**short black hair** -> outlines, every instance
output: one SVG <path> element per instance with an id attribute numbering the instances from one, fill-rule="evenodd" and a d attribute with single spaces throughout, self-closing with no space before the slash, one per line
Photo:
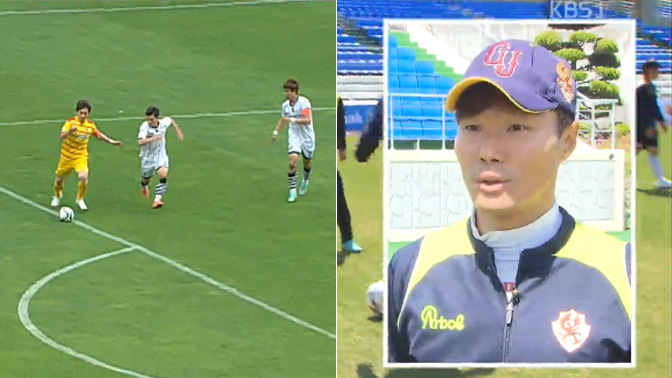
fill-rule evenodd
<path id="1" fill-rule="evenodd" d="M 160 112 L 158 108 L 154 106 L 151 106 L 146 109 L 145 114 L 147 116 L 154 115 L 155 117 L 159 117 L 160 113 Z"/>
<path id="2" fill-rule="evenodd" d="M 289 78 L 283 85 L 283 89 L 289 89 L 289 90 L 298 94 L 299 92 L 299 84 L 297 80 L 293 78 Z"/>
<path id="3" fill-rule="evenodd" d="M 455 115 L 458 122 L 462 118 L 475 116 L 481 113 L 494 104 L 501 103 L 506 103 L 514 106 L 506 96 L 497 88 L 491 84 L 485 82 L 481 82 L 468 87 L 460 96 L 456 103 L 455 110 Z M 559 107 L 551 111 L 557 114 L 558 126 L 558 133 L 560 134 L 576 120 L 572 112 L 566 109 Z"/>
<path id="4" fill-rule="evenodd" d="M 660 65 L 657 61 L 653 60 L 647 60 L 642 66 L 642 70 L 645 71 L 652 69 L 660 69 Z"/>
<path id="5" fill-rule="evenodd" d="M 89 102 L 85 100 L 81 99 L 83 100 L 79 100 L 76 105 L 76 112 L 80 112 L 78 111 L 85 108 L 89 111 L 90 114 L 92 108 Z"/>

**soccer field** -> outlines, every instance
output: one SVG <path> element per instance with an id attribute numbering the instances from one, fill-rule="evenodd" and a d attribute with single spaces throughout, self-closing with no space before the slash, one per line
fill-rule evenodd
<path id="1" fill-rule="evenodd" d="M 335 209 L 335 109 L 335 56 L 333 34 L 334 2 L 220 3 L 199 8 L 187 1 L 102 1 L 24 2 L 0 3 L 0 47 L 2 51 L 0 106 L 0 288 L 0 378 L 209 377 L 335 377 L 335 286 L 333 248 Z M 75 208 L 78 224 L 62 224 L 48 208 L 59 151 L 58 135 L 64 120 L 74 115 L 75 102 L 83 97 L 93 105 L 91 117 L 103 132 L 126 143 L 119 149 L 94 139 L 90 143 L 90 179 L 87 214 L 75 207 L 76 178 L 69 177 L 61 204 Z M 317 150 L 308 194 L 293 204 L 287 204 L 286 135 L 271 145 L 268 140 L 279 117 L 283 82 L 293 76 L 300 80 L 300 92 L 313 102 Z M 140 195 L 137 132 L 146 106 L 158 105 L 163 115 L 173 116 L 185 133 L 181 143 L 169 129 L 167 143 L 171 166 L 164 208 L 156 210 Z M 91 13 L 43 12 L 54 7 L 88 9 Z M 93 8 L 122 6 L 127 10 L 108 12 Z"/>
<path id="2" fill-rule="evenodd" d="M 648 165 L 646 152 L 637 157 L 637 175 L 638 187 L 644 190 L 636 192 L 637 305 L 637 369 L 550 370 L 538 369 L 472 369 L 443 371 L 423 370 L 386 370 L 382 368 L 382 324 L 366 319 L 371 314 L 365 303 L 365 293 L 368 285 L 382 278 L 382 210 L 381 203 L 382 167 L 381 150 L 377 152 L 369 163 L 359 164 L 351 157 L 339 166 L 344 182 L 347 200 L 352 214 L 355 238 L 365 250 L 360 256 L 350 255 L 338 270 L 338 378 L 441 378 L 456 377 L 528 378 L 631 377 L 669 378 L 671 345 L 670 326 L 671 267 L 672 243 L 670 234 L 672 209 L 670 191 L 651 190 L 656 184 Z M 666 178 L 672 175 L 670 160 L 671 138 L 669 134 L 661 134 L 661 160 Z M 357 138 L 349 138 L 349 146 L 355 146 Z"/>

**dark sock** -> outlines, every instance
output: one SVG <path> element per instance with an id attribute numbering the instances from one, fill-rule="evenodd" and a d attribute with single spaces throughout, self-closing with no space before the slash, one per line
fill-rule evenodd
<path id="1" fill-rule="evenodd" d="M 288 173 L 288 179 L 289 189 L 291 190 L 296 189 L 297 179 L 296 175 L 297 176 L 296 172 L 297 171 Z"/>

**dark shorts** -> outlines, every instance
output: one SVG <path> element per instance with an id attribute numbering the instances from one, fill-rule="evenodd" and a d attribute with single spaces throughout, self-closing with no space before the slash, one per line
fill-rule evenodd
<path id="1" fill-rule="evenodd" d="M 646 149 L 651 147 L 658 148 L 658 136 L 657 129 L 654 125 L 650 127 L 638 127 L 637 134 L 637 147 Z"/>

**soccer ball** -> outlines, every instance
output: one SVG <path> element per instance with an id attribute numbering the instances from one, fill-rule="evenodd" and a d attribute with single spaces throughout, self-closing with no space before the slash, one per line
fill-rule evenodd
<path id="1" fill-rule="evenodd" d="M 71 208 L 67 207 L 61 207 L 59 211 L 59 218 L 61 222 L 71 222 L 74 218 L 75 214 L 73 210 Z"/>
<path id="2" fill-rule="evenodd" d="M 384 298 L 385 285 L 382 280 L 372 284 L 368 287 L 367 294 L 367 304 L 369 308 L 373 311 L 374 315 L 378 316 L 383 314 Z"/>

